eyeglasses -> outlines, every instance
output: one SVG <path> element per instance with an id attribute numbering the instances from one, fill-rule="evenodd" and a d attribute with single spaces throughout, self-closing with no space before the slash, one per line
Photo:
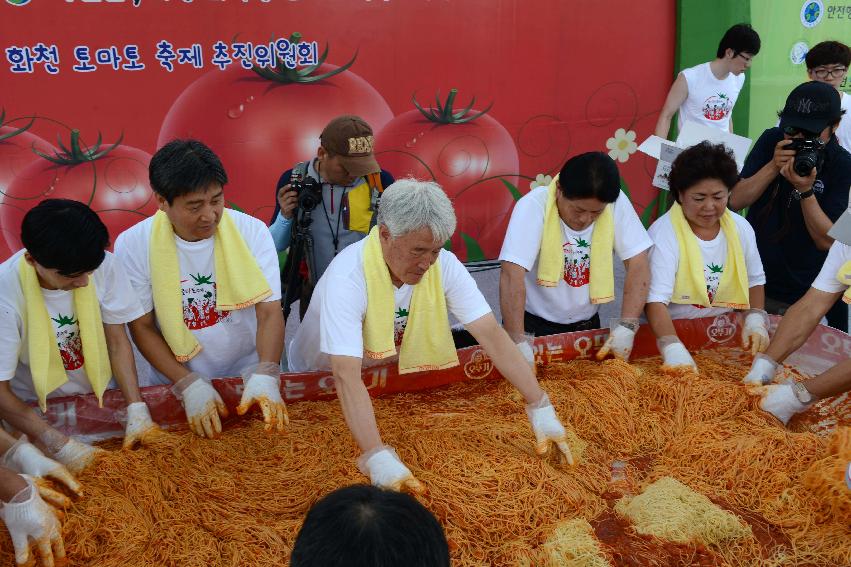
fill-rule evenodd
<path id="1" fill-rule="evenodd" d="M 747 55 L 741 52 L 736 54 L 737 57 L 741 57 L 746 63 L 750 63 L 752 61 L 753 57 L 752 55 Z"/>
<path id="2" fill-rule="evenodd" d="M 793 137 L 802 134 L 806 138 L 810 139 L 819 137 L 820 133 L 816 133 L 806 130 L 791 126 L 785 126 L 783 129 L 784 134 Z"/>
<path id="3" fill-rule="evenodd" d="M 813 75 L 820 79 L 835 78 L 839 78 L 843 76 L 849 70 L 845 67 L 835 67 L 830 69 L 826 68 L 816 68 L 812 70 Z"/>

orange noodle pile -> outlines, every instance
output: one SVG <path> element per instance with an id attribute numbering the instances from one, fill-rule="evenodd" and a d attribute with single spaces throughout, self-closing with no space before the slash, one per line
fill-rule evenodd
<path id="1" fill-rule="evenodd" d="M 420 500 L 436 515 L 446 530 L 454 565 L 461 567 L 537 565 L 851 565 L 851 491 L 844 489 L 844 467 L 851 458 L 851 430 L 842 426 L 826 437 L 807 430 L 806 418 L 794 420 L 789 430 L 759 410 L 740 382 L 750 361 L 737 351 L 724 350 L 697 354 L 701 374 L 661 370 L 658 358 L 635 363 L 575 361 L 547 366 L 539 375 L 563 422 L 576 433 L 570 440 L 578 463 L 572 467 L 534 456 L 533 437 L 519 396 L 505 380 L 470 381 L 428 391 L 373 400 L 382 435 L 429 490 Z M 358 453 L 336 401 L 296 403 L 289 407 L 291 423 L 285 435 L 267 435 L 257 418 L 229 424 L 220 440 L 210 441 L 179 431 L 143 450 L 111 452 L 79 477 L 86 492 L 67 512 L 63 528 L 70 565 L 107 567 L 164 566 L 285 566 L 304 515 L 317 499 L 338 487 L 366 481 L 354 464 Z M 712 543 L 698 540 L 677 544 L 638 533 L 630 521 L 614 512 L 619 499 L 639 495 L 648 485 L 664 477 L 671 477 L 746 523 L 748 535 Z M 15 565 L 6 531 L 1 536 L 0 566 Z"/>

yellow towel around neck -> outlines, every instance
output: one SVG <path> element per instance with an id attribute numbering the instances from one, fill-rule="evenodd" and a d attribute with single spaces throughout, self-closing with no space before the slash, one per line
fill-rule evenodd
<path id="1" fill-rule="evenodd" d="M 173 228 L 166 214 L 159 210 L 154 216 L 151 234 L 149 255 L 154 309 L 163 337 L 179 362 L 188 361 L 200 352 L 202 347 L 184 323 L 182 290 L 180 283 L 180 270 Z M 256 304 L 272 294 L 269 284 L 227 210 L 224 210 L 214 237 L 214 257 L 216 288 L 216 310 L 221 311 L 237 310 Z"/>
<path id="2" fill-rule="evenodd" d="M 614 276 L 613 259 L 614 231 L 613 204 L 608 204 L 594 223 L 590 252 L 590 273 L 589 294 L 592 305 L 614 301 Z M 548 188 L 538 265 L 537 284 L 546 287 L 556 287 L 563 280 L 565 265 L 561 219 L 558 210 L 556 198 L 557 186 L 559 175 L 552 180 Z"/>
<path id="3" fill-rule="evenodd" d="M 841 267 L 837 273 L 836 276 L 837 281 L 846 286 L 851 286 L 851 261 L 846 261 Z M 846 304 L 851 304 L 851 287 L 848 287 L 841 297 Z"/>
<path id="4" fill-rule="evenodd" d="M 735 309 L 749 309 L 749 290 L 747 269 L 737 227 L 731 211 L 726 209 L 720 220 L 721 229 L 727 242 L 727 248 L 724 269 L 717 291 L 710 305 L 702 257 L 697 237 L 689 225 L 679 204 L 675 203 L 670 210 L 670 217 L 679 247 L 679 258 L 671 303 L 690 304 L 706 307 L 725 307 Z"/>
<path id="5" fill-rule="evenodd" d="M 26 306 L 26 319 L 30 368 L 34 387 L 40 408 L 46 412 L 46 396 L 67 382 L 68 378 L 60 353 L 53 324 L 46 307 L 38 277 L 34 267 L 21 256 L 19 264 L 19 278 Z M 72 290 L 75 313 L 77 318 L 83 352 L 84 370 L 101 407 L 103 402 L 103 393 L 108 385 L 112 374 L 100 309 L 93 277 L 89 276 L 89 285 Z"/>
<path id="6" fill-rule="evenodd" d="M 442 281 L 439 259 L 428 270 L 413 290 L 407 323 L 400 348 L 399 374 L 447 368 L 457 366 L 459 362 L 450 329 Z M 363 326 L 364 351 L 367 357 L 377 359 L 393 356 L 396 352 L 394 341 L 394 317 L 395 307 L 394 288 L 388 267 L 384 260 L 377 226 L 373 227 L 366 239 L 363 254 L 364 271 L 367 289 L 367 308 Z"/>

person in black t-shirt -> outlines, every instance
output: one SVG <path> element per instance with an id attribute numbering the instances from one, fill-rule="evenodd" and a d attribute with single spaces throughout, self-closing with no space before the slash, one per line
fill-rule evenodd
<path id="1" fill-rule="evenodd" d="M 763 132 L 748 156 L 741 174 L 742 178 L 732 190 L 729 206 L 736 211 L 748 207 L 747 219 L 755 229 L 757 244 L 766 274 L 766 310 L 770 313 L 781 314 L 806 293 L 821 267 L 833 240 L 827 233 L 833 224 L 848 207 L 851 178 L 851 155 L 839 145 L 834 134 L 843 115 L 837 90 L 825 83 L 809 82 L 798 86 L 790 94 L 780 115 L 780 124 Z M 796 173 L 794 167 L 796 150 L 789 148 L 790 140 L 808 140 L 817 147 L 817 165 L 805 177 Z M 828 323 L 835 328 L 848 331 L 848 309 L 840 300 L 827 314 Z"/>

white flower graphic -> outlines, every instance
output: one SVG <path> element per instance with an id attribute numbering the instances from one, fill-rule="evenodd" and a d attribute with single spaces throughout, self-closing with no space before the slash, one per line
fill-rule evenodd
<path id="1" fill-rule="evenodd" d="M 608 139 L 605 146 L 610 150 L 608 153 L 611 158 L 622 163 L 627 161 L 630 155 L 637 150 L 637 144 L 635 143 L 636 133 L 631 130 L 627 131 L 621 127 L 614 132 L 614 137 Z"/>
<path id="2" fill-rule="evenodd" d="M 535 179 L 530 183 L 530 189 L 534 189 L 538 187 L 543 186 L 548 187 L 552 181 L 552 176 L 541 173 L 537 175 Z"/>

